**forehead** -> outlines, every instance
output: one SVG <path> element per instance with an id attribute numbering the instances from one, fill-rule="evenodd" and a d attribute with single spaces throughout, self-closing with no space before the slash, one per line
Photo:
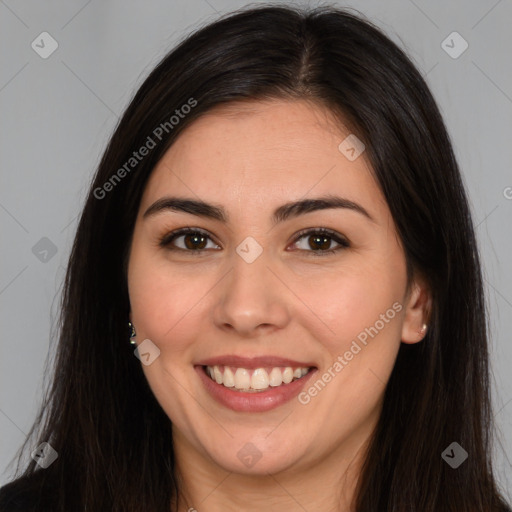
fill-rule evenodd
<path id="1" fill-rule="evenodd" d="M 183 131 L 152 172 L 143 196 L 141 210 L 153 201 L 165 195 L 195 196 L 226 204 L 227 209 L 243 202 L 244 206 L 268 204 L 270 208 L 287 200 L 338 192 L 351 199 L 363 202 L 378 216 L 379 208 L 387 209 L 385 201 L 373 177 L 364 153 L 354 161 L 350 161 L 337 147 L 350 133 L 326 108 L 302 100 L 292 101 L 274 101 L 230 104 L 210 111 L 202 116 Z"/>

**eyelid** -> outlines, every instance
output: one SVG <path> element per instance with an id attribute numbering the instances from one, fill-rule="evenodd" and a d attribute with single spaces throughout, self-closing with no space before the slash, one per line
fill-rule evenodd
<path id="1" fill-rule="evenodd" d="M 161 237 L 158 244 L 160 246 L 166 248 L 172 244 L 170 243 L 177 238 L 184 235 L 193 233 L 202 235 L 213 241 L 216 245 L 220 245 L 211 234 L 204 230 L 200 228 L 190 227 L 183 227 L 170 232 Z M 169 250 L 174 250 L 192 253 L 202 253 L 208 249 L 194 250 L 196 251 L 182 249 L 178 247 L 173 247 Z"/>
<path id="2" fill-rule="evenodd" d="M 345 245 L 348 247 L 350 244 L 347 238 L 341 234 L 331 229 L 327 228 L 320 227 L 318 228 L 306 228 L 300 231 L 294 235 L 294 240 L 296 241 L 306 235 L 315 234 L 323 234 L 328 236 L 334 240 L 341 245 Z"/>
<path id="3" fill-rule="evenodd" d="M 318 251 L 298 249 L 301 252 L 309 253 L 314 256 L 320 256 L 334 253 L 351 246 L 351 244 L 345 236 L 331 229 L 322 227 L 316 228 L 306 228 L 294 234 L 292 244 L 296 244 L 300 239 L 307 235 L 314 235 L 316 234 L 328 236 L 340 246 L 334 249 L 318 250 Z M 170 246 L 175 239 L 187 234 L 199 234 L 204 236 L 219 246 L 221 245 L 208 232 L 200 228 L 190 227 L 179 228 L 164 235 L 159 241 L 158 245 L 169 250 L 181 251 L 188 253 L 194 253 L 199 255 L 211 249 L 206 249 L 190 250 Z"/>

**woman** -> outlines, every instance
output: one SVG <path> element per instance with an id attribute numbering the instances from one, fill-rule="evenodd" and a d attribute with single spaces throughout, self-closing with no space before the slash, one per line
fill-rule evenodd
<path id="1" fill-rule="evenodd" d="M 463 184 L 442 119 L 424 80 L 401 50 L 371 24 L 347 12 L 330 8 L 304 12 L 292 7 L 265 7 L 234 13 L 192 34 L 167 56 L 148 77 L 125 112 L 99 165 L 79 225 L 66 276 L 59 350 L 53 386 L 32 432 L 39 430 L 32 464 L 0 493 L 2 510 L 49 510 L 198 511 L 270 509 L 375 512 L 508 511 L 492 473 L 489 387 L 486 324 L 479 256 Z"/>

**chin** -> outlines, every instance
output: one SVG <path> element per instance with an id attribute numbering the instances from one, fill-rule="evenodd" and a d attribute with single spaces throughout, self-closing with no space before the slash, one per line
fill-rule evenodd
<path id="1" fill-rule="evenodd" d="M 296 453 L 296 446 L 289 446 L 278 438 L 272 443 L 267 440 L 239 442 L 230 439 L 228 446 L 217 446 L 215 450 L 207 450 L 207 452 L 215 463 L 227 471 L 245 475 L 261 476 L 265 476 L 285 471 L 299 464 L 302 454 Z M 289 442 L 292 439 L 288 437 Z"/>

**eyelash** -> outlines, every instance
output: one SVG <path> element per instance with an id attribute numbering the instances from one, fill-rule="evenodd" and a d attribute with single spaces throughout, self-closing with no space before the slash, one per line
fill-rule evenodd
<path id="1" fill-rule="evenodd" d="M 309 254 L 314 257 L 322 257 L 327 255 L 336 253 L 339 251 L 350 247 L 349 242 L 334 231 L 326 228 L 309 228 L 298 233 L 293 243 L 297 243 L 302 238 L 308 235 L 324 235 L 338 243 L 340 246 L 334 249 L 322 250 L 310 250 L 298 249 Z M 172 251 L 181 251 L 191 253 L 196 253 L 193 255 L 200 255 L 204 252 L 211 249 L 200 249 L 196 250 L 184 249 L 178 247 L 174 247 L 170 244 L 177 238 L 187 234 L 195 234 L 204 236 L 216 243 L 205 231 L 197 228 L 182 228 L 165 235 L 159 242 L 159 246 Z"/>

